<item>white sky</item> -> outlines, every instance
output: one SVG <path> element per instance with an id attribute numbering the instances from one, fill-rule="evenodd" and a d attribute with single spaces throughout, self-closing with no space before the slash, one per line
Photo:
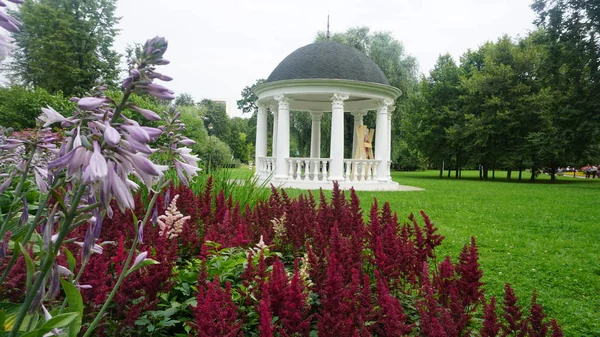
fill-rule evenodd
<path id="1" fill-rule="evenodd" d="M 158 35 L 166 37 L 169 42 L 169 49 L 165 57 L 172 62 L 161 71 L 175 79 L 167 85 L 177 93 L 188 92 L 197 100 L 204 98 L 227 99 L 234 115 L 241 115 L 234 104 L 244 86 L 252 84 L 257 78 L 266 78 L 281 60 L 296 49 L 312 42 L 318 30 L 325 30 L 328 12 L 332 32 L 341 32 L 350 27 L 366 26 L 375 31 L 388 31 L 405 46 L 406 51 L 417 58 L 421 72 L 428 73 L 439 55 L 449 51 L 456 59 L 469 48 L 476 48 L 487 40 L 494 40 L 505 33 L 511 36 L 524 35 L 533 28 L 534 12 L 529 8 L 530 0 L 284 0 L 119 0 L 117 14 L 122 17 L 120 25 L 121 33 L 116 38 L 115 49 L 123 53 L 126 46 L 134 42 L 143 42 L 148 38 Z"/>

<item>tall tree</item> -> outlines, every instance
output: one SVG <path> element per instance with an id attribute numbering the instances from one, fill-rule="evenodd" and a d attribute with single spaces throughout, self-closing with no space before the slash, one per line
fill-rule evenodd
<path id="1" fill-rule="evenodd" d="M 15 15 L 23 24 L 20 32 L 12 34 L 17 48 L 14 55 L 14 61 L 9 65 L 9 69 L 15 80 L 22 83 L 40 87 L 51 93 L 61 91 L 67 95 L 81 94 L 93 86 L 99 81 L 113 85 L 118 75 L 119 55 L 112 49 L 115 35 L 119 32 L 115 27 L 119 20 L 115 15 L 116 0 L 26 0 Z"/>
<path id="2" fill-rule="evenodd" d="M 258 108 L 256 105 L 257 97 L 254 93 L 254 88 L 259 85 L 264 83 L 266 79 L 258 79 L 253 85 L 244 87 L 241 93 L 242 98 L 236 102 L 239 109 L 243 111 L 243 113 L 248 113 L 257 114 Z"/>
<path id="3" fill-rule="evenodd" d="M 597 156 L 600 148 L 600 96 L 600 38 L 600 8 L 597 0 L 536 0 L 531 6 L 538 15 L 536 23 L 544 32 L 538 36 L 538 43 L 546 49 L 547 55 L 541 65 L 541 79 L 550 92 L 547 116 L 554 132 L 545 134 L 544 138 L 551 140 L 553 147 L 565 146 L 563 150 L 556 148 L 556 158 L 549 164 L 554 166 L 561 161 L 577 165 Z M 560 142 L 553 141 L 560 138 Z"/>
<path id="4" fill-rule="evenodd" d="M 204 99 L 198 104 L 207 110 L 204 117 L 204 124 L 210 136 L 215 136 L 228 144 L 231 140 L 231 122 L 227 113 L 225 104 L 207 99 Z"/>

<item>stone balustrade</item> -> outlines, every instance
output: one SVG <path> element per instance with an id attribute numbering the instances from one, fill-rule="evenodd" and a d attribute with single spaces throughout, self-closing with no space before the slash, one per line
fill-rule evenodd
<path id="1" fill-rule="evenodd" d="M 357 159 L 344 159 L 345 174 L 344 176 L 346 181 L 369 181 L 377 179 L 378 170 L 381 160 Z"/>

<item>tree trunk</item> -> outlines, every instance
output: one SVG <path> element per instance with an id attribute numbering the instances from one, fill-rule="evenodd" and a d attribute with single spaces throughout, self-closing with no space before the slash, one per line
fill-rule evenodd
<path id="1" fill-rule="evenodd" d="M 531 174 L 530 181 L 534 182 L 535 180 L 535 175 L 536 169 L 537 168 L 533 167 L 531 169 Z"/>
<path id="2" fill-rule="evenodd" d="M 506 179 L 509 180 L 511 180 L 512 169 L 509 168 L 507 171 L 507 175 Z"/>
<path id="3" fill-rule="evenodd" d="M 483 178 L 483 166 L 481 163 L 479 166 L 479 179 L 482 180 Z"/>
<path id="4" fill-rule="evenodd" d="M 521 181 L 522 179 L 523 164 L 523 160 L 521 160 L 519 164 L 519 173 L 518 180 Z"/>
<path id="5" fill-rule="evenodd" d="M 492 180 L 495 180 L 495 176 L 496 164 L 496 160 L 495 156 L 493 161 L 492 168 Z"/>
<path id="6" fill-rule="evenodd" d="M 440 168 L 439 174 L 439 178 L 442 178 L 443 177 L 444 167 L 444 162 L 442 162 L 442 164 Z"/>
<path id="7" fill-rule="evenodd" d="M 451 156 L 449 159 L 449 166 L 447 172 L 447 177 L 449 178 L 451 177 L 451 173 L 452 169 L 450 165 L 451 161 Z"/>
<path id="8" fill-rule="evenodd" d="M 456 180 L 459 176 L 459 172 L 460 168 L 459 156 L 457 152 L 456 159 L 455 174 L 455 178 Z"/>

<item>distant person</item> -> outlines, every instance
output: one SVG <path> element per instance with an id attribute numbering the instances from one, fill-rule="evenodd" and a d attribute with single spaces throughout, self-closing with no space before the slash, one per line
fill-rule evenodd
<path id="1" fill-rule="evenodd" d="M 598 171 L 598 167 L 596 166 L 592 166 L 591 171 L 591 176 L 594 180 L 596 178 Z"/>
<path id="2" fill-rule="evenodd" d="M 588 179 L 590 178 L 592 170 L 591 172 L 591 165 L 588 164 L 585 168 L 585 178 Z"/>

